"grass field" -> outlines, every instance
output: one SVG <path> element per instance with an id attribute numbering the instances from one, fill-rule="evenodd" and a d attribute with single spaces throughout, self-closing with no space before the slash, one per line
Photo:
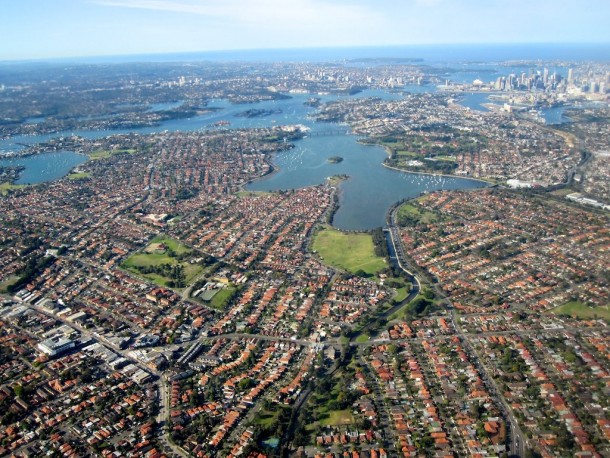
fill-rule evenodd
<path id="1" fill-rule="evenodd" d="M 608 306 L 604 307 L 590 307 L 580 302 L 569 302 L 552 310 L 554 314 L 571 316 L 586 319 L 593 319 L 600 318 L 610 323 L 610 309 Z"/>
<path id="2" fill-rule="evenodd" d="M 172 265 L 177 264 L 176 260 L 165 254 L 149 253 L 136 253 L 131 256 L 125 261 L 124 266 L 128 268 L 137 266 L 142 267 L 154 266 L 164 264 L 168 264 Z"/>
<path id="3" fill-rule="evenodd" d="M 434 159 L 438 161 L 452 162 L 456 162 L 456 157 L 454 156 L 450 156 L 438 155 L 440 156 L 436 156 L 432 159 Z"/>
<path id="4" fill-rule="evenodd" d="M 347 410 L 336 410 L 328 412 L 328 418 L 323 419 L 319 422 L 321 426 L 334 426 L 354 424 L 355 420 L 351 411 Z"/>
<path id="5" fill-rule="evenodd" d="M 406 217 L 406 218 L 420 222 L 426 224 L 430 223 L 435 222 L 439 219 L 436 214 L 428 211 L 422 210 L 418 207 L 410 203 L 405 203 L 399 207 L 397 213 L 397 217 L 399 222 Z"/>
<path id="6" fill-rule="evenodd" d="M 358 343 L 364 343 L 368 342 L 369 338 L 370 337 L 366 334 L 362 334 L 358 336 L 355 341 Z"/>
<path id="7" fill-rule="evenodd" d="M 398 303 L 406 299 L 410 291 L 410 286 L 406 286 L 397 289 L 397 293 L 395 297 L 392 299 Z"/>
<path id="8" fill-rule="evenodd" d="M 5 293 L 7 292 L 7 288 L 16 283 L 19 279 L 19 277 L 15 276 L 11 276 L 4 281 L 0 283 L 0 293 Z"/>
<path id="9" fill-rule="evenodd" d="M 178 255 L 191 252 L 192 250 L 180 242 L 170 238 L 162 236 L 158 236 L 153 239 L 149 245 L 150 246 L 154 244 L 164 244 L 168 248 L 173 251 Z"/>
<path id="10" fill-rule="evenodd" d="M 230 287 L 228 288 L 222 289 L 216 293 L 210 302 L 210 306 L 216 309 L 223 310 L 228 302 L 236 291 L 235 288 Z"/>
<path id="11" fill-rule="evenodd" d="M 175 265 L 179 264 L 183 266 L 185 279 L 187 284 L 200 274 L 203 270 L 202 266 L 183 261 L 179 262 L 176 258 L 169 255 L 168 250 L 160 248 L 161 243 L 178 255 L 188 253 L 192 250 L 175 240 L 165 237 L 157 237 L 150 242 L 143 252 L 138 252 L 131 255 L 123 262 L 122 267 L 155 283 L 161 286 L 167 286 L 172 279 L 156 273 L 141 273 L 137 267 L 146 267 L 159 266 L 163 264 Z"/>
<path id="12" fill-rule="evenodd" d="M 21 188 L 26 186 L 28 185 L 17 185 L 6 182 L 2 183 L 0 183 L 0 194 L 3 195 L 7 195 L 9 191 Z"/>
<path id="13" fill-rule="evenodd" d="M 396 156 L 400 157 L 417 158 L 422 156 L 418 154 L 418 153 L 410 151 L 400 150 L 396 152 Z"/>
<path id="14" fill-rule="evenodd" d="M 274 411 L 262 410 L 258 412 L 254 423 L 259 425 L 263 427 L 268 427 L 272 425 L 277 419 L 280 411 Z"/>
<path id="15" fill-rule="evenodd" d="M 132 154 L 135 152 L 135 149 L 120 149 L 113 151 L 105 150 L 95 151 L 88 154 L 89 158 L 93 160 L 98 160 L 108 158 L 112 156 L 125 153 Z"/>
<path id="16" fill-rule="evenodd" d="M 73 180 L 79 180 L 84 179 L 90 177 L 91 173 L 87 172 L 79 172 L 77 173 L 72 173 L 68 175 L 67 176 L 68 179 Z"/>
<path id="17" fill-rule="evenodd" d="M 317 426 L 331 426 L 350 425 L 355 423 L 355 419 L 350 410 L 333 410 L 329 411 L 323 406 L 316 409 L 319 420 L 309 424 L 306 426 L 306 430 L 311 431 L 315 430 Z"/>
<path id="18" fill-rule="evenodd" d="M 386 263 L 384 259 L 375 255 L 372 236 L 368 234 L 359 234 L 345 233 L 330 227 L 326 226 L 316 234 L 313 244 L 313 249 L 317 251 L 320 256 L 326 263 L 343 269 L 349 272 L 354 273 L 361 270 L 368 274 L 374 275 L 386 267 Z"/>

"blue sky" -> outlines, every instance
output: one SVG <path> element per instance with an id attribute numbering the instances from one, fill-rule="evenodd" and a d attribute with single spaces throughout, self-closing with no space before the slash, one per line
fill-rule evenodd
<path id="1" fill-rule="evenodd" d="M 243 49 L 465 43 L 610 43 L 610 0 L 299 0 L 6 0 L 0 4 L 0 60 L 15 60 L 49 58 Z"/>

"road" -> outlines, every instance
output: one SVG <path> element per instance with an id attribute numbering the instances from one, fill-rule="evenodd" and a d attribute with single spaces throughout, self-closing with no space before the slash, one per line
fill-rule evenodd
<path id="1" fill-rule="evenodd" d="M 504 416 L 509 420 L 507 423 L 507 431 L 510 437 L 510 456 L 524 457 L 525 453 L 526 437 L 522 431 L 511 407 L 510 407 L 501 393 L 495 380 L 489 373 L 486 367 L 482 362 L 483 360 L 478 352 L 468 339 L 468 335 L 462 332 L 459 322 L 456 318 L 456 312 L 454 308 L 451 311 L 451 319 L 455 329 L 465 345 L 464 346 L 481 376 L 491 396 L 497 401 L 504 412 Z"/>
<path id="2" fill-rule="evenodd" d="M 495 380 L 488 373 L 487 369 L 482 363 L 482 359 L 468 339 L 469 335 L 463 332 L 459 324 L 455 318 L 456 313 L 455 309 L 451 309 L 451 319 L 457 335 L 465 344 L 473 360 L 473 364 L 477 367 L 491 394 L 504 412 L 506 417 L 509 421 L 507 428 L 510 432 L 511 442 L 509 446 L 511 455 L 516 456 L 523 457 L 525 453 L 525 437 L 522 432 L 512 410 L 498 389 Z M 395 214 L 398 207 L 396 207 L 391 210 L 388 220 L 389 225 L 388 229 L 396 256 L 397 265 L 415 280 L 414 285 L 417 289 L 417 291 L 421 290 L 421 284 L 417 276 L 405 268 L 406 262 L 406 258 L 403 246 L 400 240 L 399 232 L 395 224 Z M 419 339 L 407 339 L 411 341 Z M 483 334 L 475 334 L 478 336 Z"/>
<path id="3" fill-rule="evenodd" d="M 119 348 L 104 336 L 84 328 L 78 324 L 67 320 L 63 317 L 48 312 L 39 307 L 27 303 L 23 303 L 24 306 L 57 320 L 81 333 L 81 335 L 93 340 L 101 344 L 115 352 L 131 362 L 146 372 L 151 373 L 157 377 L 156 383 L 160 397 L 159 412 L 157 416 L 159 439 L 167 449 L 172 451 L 174 455 L 188 458 L 189 454 L 181 448 L 174 444 L 169 439 L 169 430 L 166 434 L 165 426 L 169 419 L 170 407 L 169 387 L 160 372 L 152 369 L 138 360 L 129 355 L 128 351 Z"/>
<path id="4" fill-rule="evenodd" d="M 182 448 L 170 441 L 169 436 L 170 432 L 169 428 L 170 424 L 169 421 L 170 411 L 170 386 L 163 375 L 159 380 L 158 384 L 160 400 L 159 405 L 159 412 L 157 416 L 157 421 L 159 428 L 159 438 L 160 440 L 167 450 L 171 450 L 175 456 L 186 458 L 191 456 Z"/>

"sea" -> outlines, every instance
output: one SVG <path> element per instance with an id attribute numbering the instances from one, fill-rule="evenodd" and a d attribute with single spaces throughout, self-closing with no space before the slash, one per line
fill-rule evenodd
<path id="1" fill-rule="evenodd" d="M 308 48 L 230 50 L 157 54 L 138 54 L 115 56 L 78 57 L 45 60 L 49 63 L 76 63 L 91 64 L 102 63 L 159 62 L 232 61 L 255 62 L 331 62 L 360 59 L 415 59 L 426 65 L 451 64 L 459 62 L 484 63 L 493 63 L 511 61 L 569 61 L 580 62 L 584 61 L 603 62 L 610 62 L 610 43 L 520 43 L 500 44 L 450 44 L 342 47 Z M 34 63 L 38 61 L 28 61 Z"/>

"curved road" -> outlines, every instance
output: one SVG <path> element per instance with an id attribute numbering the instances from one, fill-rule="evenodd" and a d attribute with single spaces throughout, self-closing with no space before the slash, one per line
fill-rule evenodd
<path id="1" fill-rule="evenodd" d="M 455 318 L 456 310 L 451 308 L 450 315 L 457 336 L 472 350 L 470 352 L 473 362 L 480 372 L 490 392 L 504 412 L 504 417 L 509 420 L 507 426 L 511 436 L 510 450 L 511 456 L 516 456 L 523 457 L 525 453 L 525 446 L 524 435 L 519 426 L 512 410 L 504 398 L 499 391 L 494 379 L 488 373 L 486 368 L 481 362 L 482 360 L 468 339 L 468 336 L 462 330 Z M 388 229 L 395 254 L 396 264 L 414 280 L 413 290 L 419 292 L 421 289 L 421 283 L 418 277 L 404 267 L 407 263 L 405 253 L 395 221 L 395 216 L 398 206 L 396 206 L 389 212 L 388 222 L 389 226 Z"/>

